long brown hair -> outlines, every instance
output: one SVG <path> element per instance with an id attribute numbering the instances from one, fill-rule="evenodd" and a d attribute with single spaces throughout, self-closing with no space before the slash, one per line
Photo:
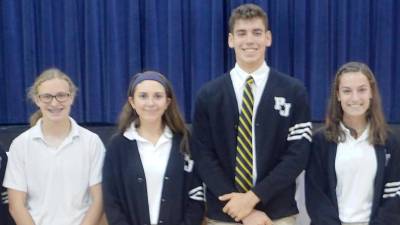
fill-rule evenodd
<path id="1" fill-rule="evenodd" d="M 146 80 L 145 76 L 148 76 L 156 74 L 160 80 L 165 89 L 166 95 L 170 100 L 170 102 L 165 112 L 162 117 L 163 126 L 167 125 L 171 129 L 174 134 L 182 135 L 182 140 L 180 144 L 181 152 L 189 154 L 189 133 L 186 127 L 185 122 L 182 116 L 177 103 L 176 97 L 171 84 L 163 75 L 157 72 L 153 71 L 146 71 L 146 72 L 135 74 L 130 81 L 129 87 L 127 93 L 127 99 L 120 113 L 118 121 L 118 131 L 121 133 L 125 132 L 134 122 L 136 127 L 140 127 L 140 123 L 139 116 L 129 103 L 129 97 L 133 97 L 136 89 L 138 79 L 142 79 Z"/>
<path id="2" fill-rule="evenodd" d="M 39 87 L 43 82 L 54 79 L 60 79 L 64 80 L 68 83 L 70 91 L 71 97 L 73 98 L 76 96 L 77 88 L 75 84 L 73 82 L 70 77 L 60 70 L 56 68 L 51 68 L 42 72 L 35 80 L 31 87 L 29 88 L 27 96 L 34 104 L 35 100 L 35 99 L 38 94 L 38 91 Z M 43 116 L 41 111 L 39 109 L 30 116 L 30 125 L 31 127 L 35 125 L 39 119 Z"/>
<path id="3" fill-rule="evenodd" d="M 359 62 L 350 62 L 341 66 L 338 70 L 332 83 L 330 100 L 329 100 L 325 122 L 325 135 L 327 139 L 336 143 L 345 141 L 345 134 L 341 128 L 340 130 L 340 122 L 343 121 L 343 111 L 337 96 L 342 75 L 351 72 L 360 72 L 368 79 L 371 90 L 372 97 L 370 101 L 370 106 L 366 113 L 367 118 L 370 124 L 370 131 L 368 139 L 371 144 L 384 144 L 387 138 L 389 129 L 384 117 L 384 114 L 382 109 L 381 100 L 377 83 L 374 74 L 367 65 Z"/>

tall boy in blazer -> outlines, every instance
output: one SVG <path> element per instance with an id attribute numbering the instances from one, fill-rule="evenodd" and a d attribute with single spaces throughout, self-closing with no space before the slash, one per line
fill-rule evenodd
<path id="1" fill-rule="evenodd" d="M 235 51 L 236 65 L 231 71 L 211 81 L 202 87 L 196 99 L 193 121 L 192 153 L 201 177 L 207 186 L 207 215 L 209 224 L 273 224 L 295 224 L 295 216 L 298 212 L 295 200 L 295 179 L 306 166 L 309 153 L 309 147 L 311 140 L 311 127 L 309 107 L 307 93 L 301 82 L 270 67 L 265 63 L 266 48 L 271 46 L 272 42 L 271 32 L 268 28 L 267 14 L 259 7 L 253 4 L 244 4 L 234 10 L 229 21 L 229 30 L 228 45 Z M 251 174 L 250 190 L 242 191 L 238 182 L 246 183 L 242 179 L 244 173 Z M 251 153 L 244 154 L 246 159 L 238 159 L 241 153 L 236 152 L 240 144 L 247 145 Z M 241 114 L 246 114 L 251 124 L 244 128 L 240 128 L 243 119 Z M 242 112 L 243 106 L 249 102 L 253 103 L 251 107 L 252 115 Z M 250 165 L 246 172 L 238 171 L 241 163 Z M 251 90 L 246 89 L 246 81 L 251 78 L 250 86 Z M 238 138 L 238 134 L 250 136 Z"/>

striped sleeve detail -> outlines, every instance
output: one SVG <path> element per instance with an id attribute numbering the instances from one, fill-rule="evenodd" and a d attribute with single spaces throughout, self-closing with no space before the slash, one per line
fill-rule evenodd
<path id="1" fill-rule="evenodd" d="M 4 204 L 8 204 L 9 202 L 7 191 L 5 191 L 1 193 L 1 202 Z"/>
<path id="2" fill-rule="evenodd" d="M 203 186 L 199 186 L 194 188 L 188 192 L 189 196 L 190 199 L 198 201 L 205 201 L 204 192 L 204 190 Z"/>
<path id="3" fill-rule="evenodd" d="M 384 191 L 383 198 L 389 198 L 396 197 L 396 196 L 400 197 L 400 182 L 388 182 L 390 183 L 386 183 L 385 186 Z"/>
<path id="4" fill-rule="evenodd" d="M 312 123 L 310 122 L 304 122 L 306 123 L 302 123 L 296 124 L 293 126 L 289 128 L 289 133 L 287 139 L 287 141 L 291 141 L 298 140 L 305 138 L 306 139 L 310 142 L 312 141 Z"/>

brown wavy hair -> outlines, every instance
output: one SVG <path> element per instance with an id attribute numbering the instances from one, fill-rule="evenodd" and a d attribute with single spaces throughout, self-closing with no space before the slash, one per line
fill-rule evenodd
<path id="1" fill-rule="evenodd" d="M 260 6 L 250 3 L 246 4 L 244 4 L 239 6 L 233 10 L 229 19 L 229 33 L 233 33 L 236 21 L 241 20 L 249 20 L 259 18 L 263 21 L 265 27 L 265 31 L 269 31 L 269 26 L 268 17 L 266 13 Z"/>
<path id="2" fill-rule="evenodd" d="M 182 140 L 180 144 L 180 148 L 183 153 L 189 154 L 189 133 L 182 115 L 179 109 L 176 97 L 174 91 L 170 82 L 165 76 L 157 72 L 153 71 L 146 71 L 146 72 L 135 74 L 130 81 L 129 87 L 127 93 L 127 99 L 121 111 L 119 116 L 117 128 L 119 133 L 124 133 L 134 122 L 136 127 L 140 127 L 140 123 L 139 116 L 129 103 L 129 97 L 133 97 L 135 92 L 136 85 L 134 85 L 136 79 L 140 76 L 146 76 L 147 73 L 154 73 L 158 74 L 160 78 L 165 89 L 166 95 L 170 100 L 170 102 L 167 108 L 162 117 L 163 126 L 167 125 L 171 130 L 175 134 L 182 135 Z"/>
<path id="3" fill-rule="evenodd" d="M 351 72 L 361 72 L 368 79 L 371 90 L 372 97 L 370 101 L 370 106 L 366 113 L 367 119 L 370 124 L 370 130 L 368 139 L 371 144 L 384 144 L 388 136 L 389 128 L 385 120 L 382 108 L 381 99 L 377 83 L 374 74 L 367 65 L 359 62 L 350 62 L 341 66 L 336 73 L 331 89 L 331 93 L 328 105 L 325 123 L 325 135 L 327 139 L 336 143 L 345 141 L 345 133 L 340 127 L 340 122 L 343 121 L 343 111 L 340 103 L 337 97 L 339 88 L 340 80 L 343 74 Z"/>
<path id="4" fill-rule="evenodd" d="M 46 81 L 54 79 L 59 79 L 64 80 L 68 83 L 70 91 L 71 97 L 75 98 L 78 89 L 71 79 L 70 77 L 60 70 L 56 68 L 50 68 L 45 70 L 37 77 L 32 85 L 28 90 L 27 98 L 28 97 L 34 104 L 35 102 L 35 98 L 37 97 L 38 93 L 38 89 L 41 84 Z M 39 109 L 30 116 L 30 125 L 31 127 L 35 125 L 39 119 L 43 116 L 41 111 Z"/>

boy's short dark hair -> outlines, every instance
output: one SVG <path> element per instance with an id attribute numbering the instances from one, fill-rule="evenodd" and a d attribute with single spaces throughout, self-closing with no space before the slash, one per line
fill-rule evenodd
<path id="1" fill-rule="evenodd" d="M 260 18 L 264 23 L 266 31 L 269 29 L 268 18 L 267 14 L 266 13 L 260 6 L 254 4 L 248 3 L 250 4 L 244 4 L 239 6 L 233 10 L 231 15 L 229 19 L 229 33 L 233 33 L 235 22 L 241 19 L 244 20 L 248 20 L 256 18 Z"/>

